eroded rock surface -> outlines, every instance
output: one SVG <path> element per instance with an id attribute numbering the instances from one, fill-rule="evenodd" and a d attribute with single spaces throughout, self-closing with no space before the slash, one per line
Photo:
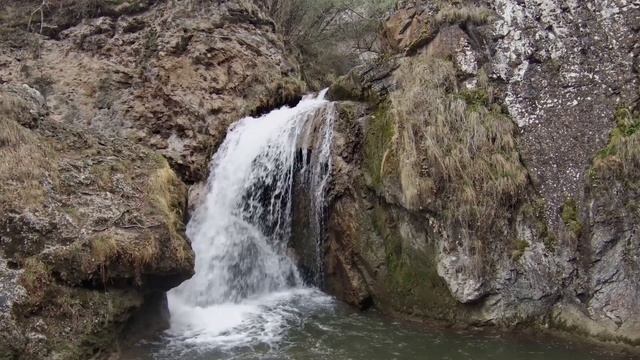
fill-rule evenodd
<path id="1" fill-rule="evenodd" d="M 0 209 L 0 227 L 3 328 L 0 332 L 0 352 L 4 357 L 25 356 L 30 358 L 87 357 L 109 345 L 117 335 L 117 330 L 142 303 L 144 295 L 169 289 L 192 275 L 194 255 L 184 234 L 183 218 L 186 208 L 186 188 L 162 156 L 129 141 L 89 134 L 72 125 L 58 123 L 48 114 L 45 100 L 38 91 L 25 85 L 3 85 L 0 89 L 0 150 L 2 181 Z"/>
<path id="2" fill-rule="evenodd" d="M 549 326 L 602 339 L 637 344 L 640 339 L 638 295 L 640 280 L 639 243 L 635 233 L 637 201 L 637 111 L 640 88 L 638 70 L 640 2 L 634 1 L 518 1 L 499 0 L 450 4 L 420 1 L 404 1 L 385 27 L 383 40 L 396 55 L 353 72 L 336 83 L 330 92 L 334 99 L 355 100 L 362 103 L 342 102 L 334 160 L 337 164 L 327 246 L 328 289 L 353 304 L 375 304 L 387 311 L 455 322 L 506 325 L 524 323 Z"/>
<path id="3" fill-rule="evenodd" d="M 59 359 L 105 358 L 125 323 L 152 299 L 162 298 L 163 293 L 192 275 L 194 256 L 183 229 L 190 207 L 197 206 L 198 185 L 190 191 L 193 204 L 188 204 L 187 184 L 200 184 L 206 179 L 210 157 L 225 135 L 229 125 L 238 118 L 296 101 L 306 86 L 299 80 L 298 65 L 288 54 L 271 21 L 254 1 L 85 1 L 65 0 L 54 2 L 28 1 L 0 1 L 0 194 L 0 358 Z"/>
<path id="4" fill-rule="evenodd" d="M 208 161 L 214 149 L 222 140 L 229 125 L 240 117 L 294 101 L 304 89 L 295 60 L 287 56 L 281 37 L 274 32 L 274 24 L 253 2 L 241 1 L 207 2 L 194 1 L 158 2 L 131 1 L 140 6 L 111 11 L 94 9 L 72 22 L 59 17 L 75 10 L 71 5 L 65 14 L 52 13 L 45 25 L 65 21 L 51 37 L 20 33 L 10 33 L 3 36 L 24 39 L 25 44 L 16 44 L 6 40 L 0 59 L 0 82 L 26 83 L 40 90 L 48 101 L 52 118 L 60 122 L 76 124 L 104 134 L 126 138 L 154 149 L 166 157 L 184 180 L 190 183 L 206 179 Z M 1 13 L 4 17 L 28 17 L 35 5 L 27 2 L 8 6 Z M 17 31 L 27 26 L 18 22 Z"/>

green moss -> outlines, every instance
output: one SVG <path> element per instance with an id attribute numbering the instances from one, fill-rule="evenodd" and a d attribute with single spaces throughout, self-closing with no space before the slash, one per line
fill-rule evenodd
<path id="1" fill-rule="evenodd" d="M 617 126 L 611 132 L 608 145 L 597 154 L 597 158 L 602 159 L 618 155 L 622 144 L 624 143 L 626 139 L 635 135 L 640 128 L 640 114 L 637 114 L 628 108 L 622 107 L 615 112 L 614 118 Z"/>
<path id="2" fill-rule="evenodd" d="M 551 252 L 555 252 L 558 243 L 557 240 L 556 236 L 545 227 L 546 231 L 542 234 L 543 243 L 545 246 L 545 248 Z"/>
<path id="3" fill-rule="evenodd" d="M 483 107 L 488 107 L 490 104 L 490 97 L 486 90 L 481 88 L 475 88 L 477 89 L 464 90 L 459 93 L 460 98 L 465 101 L 465 103 L 469 106 L 471 110 L 477 111 L 478 108 Z"/>
<path id="4" fill-rule="evenodd" d="M 381 190 L 383 179 L 384 163 L 389 151 L 392 151 L 391 146 L 393 137 L 395 133 L 395 124 L 393 118 L 389 112 L 388 104 L 382 104 L 372 116 L 368 125 L 365 136 L 364 151 L 364 167 L 374 189 Z"/>
<path id="5" fill-rule="evenodd" d="M 573 198 L 568 198 L 562 207 L 562 212 L 561 216 L 564 223 L 567 227 L 576 237 L 580 237 L 583 229 L 583 225 L 579 218 L 578 207 L 576 202 Z"/>
<path id="6" fill-rule="evenodd" d="M 556 250 L 557 244 L 557 239 L 553 232 L 548 227 L 545 213 L 546 207 L 544 200 L 538 197 L 533 199 L 528 200 L 525 205 L 520 209 L 526 222 L 532 225 L 538 238 L 542 240 L 545 247 L 548 251 L 553 252 Z"/>
<path id="7" fill-rule="evenodd" d="M 375 231 L 384 240 L 384 250 L 387 267 L 387 272 L 383 281 L 385 289 L 385 300 L 393 309 L 402 313 L 422 316 L 437 320 L 452 320 L 458 316 L 464 311 L 461 306 L 452 296 L 445 282 L 437 273 L 436 250 L 433 246 L 429 245 L 426 250 L 406 247 L 403 245 L 407 243 L 402 237 L 395 222 L 394 215 L 385 207 L 378 205 L 372 211 L 372 223 Z"/>
<path id="8" fill-rule="evenodd" d="M 514 261 L 518 261 L 522 256 L 526 250 L 526 249 L 530 247 L 530 243 L 526 241 L 521 239 L 517 239 L 515 242 L 515 249 L 512 254 L 512 258 Z"/>
<path id="9" fill-rule="evenodd" d="M 607 191 L 613 184 L 618 183 L 622 185 L 626 191 L 640 192 L 640 130 L 640 108 L 633 109 L 621 106 L 615 113 L 615 117 L 616 127 L 611 131 L 608 144 L 594 157 L 592 165 L 588 172 L 589 185 L 592 191 Z"/>
<path id="10" fill-rule="evenodd" d="M 144 43 L 141 52 L 140 57 L 138 61 L 140 66 L 146 65 L 153 56 L 157 53 L 158 49 L 158 43 L 159 35 L 157 31 L 152 28 L 146 32 L 144 39 Z"/>

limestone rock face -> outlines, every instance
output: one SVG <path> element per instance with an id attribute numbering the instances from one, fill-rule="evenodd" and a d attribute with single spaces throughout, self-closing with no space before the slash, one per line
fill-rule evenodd
<path id="1" fill-rule="evenodd" d="M 326 261 L 330 270 L 326 288 L 357 305 L 372 303 L 388 311 L 456 322 L 507 325 L 522 323 L 568 329 L 602 339 L 636 344 L 640 340 L 638 294 L 640 281 L 639 242 L 636 233 L 639 172 L 635 172 L 640 148 L 636 146 L 640 81 L 638 77 L 640 3 L 632 1 L 521 1 L 498 0 L 439 6 L 429 1 L 404 1 L 385 27 L 383 38 L 397 55 L 386 57 L 387 61 L 358 68 L 331 87 L 331 97 L 360 103 L 343 102 L 337 137 L 335 153 L 335 180 Z"/>
<path id="2" fill-rule="evenodd" d="M 0 56 L 0 82 L 26 83 L 41 91 L 48 101 L 52 118 L 60 122 L 76 124 L 110 136 L 116 135 L 150 147 L 165 156 L 183 179 L 190 183 L 206 179 L 208 162 L 213 150 L 222 140 L 230 123 L 243 116 L 295 100 L 305 88 L 299 78 L 296 62 L 287 56 L 281 37 L 275 34 L 273 22 L 253 2 L 241 1 L 207 2 L 196 1 L 136 2 L 141 6 L 119 11 L 95 10 L 76 21 L 58 25 L 56 35 L 46 36 L 20 34 L 11 36 L 28 38 L 28 44 L 14 47 L 7 41 Z M 20 5 L 7 6 L 2 15 L 20 14 Z M 60 22 L 62 14 L 53 12 L 46 24 Z"/>
<path id="3" fill-rule="evenodd" d="M 506 83 L 504 100 L 510 114 L 521 130 L 519 145 L 523 159 L 547 204 L 547 215 L 556 226 L 559 222 L 559 209 L 568 197 L 581 200 L 583 196 L 586 169 L 597 152 L 606 145 L 613 122 L 613 115 L 618 107 L 628 105 L 638 97 L 638 74 L 640 3 L 633 1 L 518 1 L 487 2 L 498 16 L 492 28 L 492 33 L 497 39 L 494 45 L 495 56 L 491 58 L 493 75 Z"/>

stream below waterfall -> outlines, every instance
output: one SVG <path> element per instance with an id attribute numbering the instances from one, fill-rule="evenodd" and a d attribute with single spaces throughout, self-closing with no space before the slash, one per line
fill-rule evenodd
<path id="1" fill-rule="evenodd" d="M 123 359 L 192 360 L 236 359 L 386 359 L 561 360 L 576 359 L 587 360 L 632 359 L 623 355 L 576 345 L 560 340 L 482 331 L 457 332 L 443 329 L 430 329 L 391 321 L 373 312 L 358 312 L 316 289 L 316 285 L 322 281 L 322 265 L 319 259 L 311 269 L 313 276 L 301 275 L 290 249 L 294 186 L 303 186 L 311 203 L 307 215 L 317 252 L 321 249 L 326 190 L 332 168 L 330 152 L 335 109 L 322 93 L 317 96 L 307 96 L 296 107 L 279 109 L 261 117 L 241 119 L 231 127 L 224 142 L 212 160 L 206 196 L 193 215 L 186 229 L 196 255 L 195 276 L 167 294 L 170 317 L 168 329 L 138 341 L 121 351 Z"/>
<path id="2" fill-rule="evenodd" d="M 360 312 L 336 301 L 316 290 L 302 289 L 257 300 L 253 305 L 221 306 L 200 318 L 203 326 L 208 326 L 209 334 L 175 334 L 170 331 L 148 337 L 125 352 L 123 360 L 330 360 L 574 360 L 638 360 L 632 355 L 626 355 L 619 350 L 596 347 L 579 342 L 575 343 L 562 338 L 534 335 L 526 333 L 507 333 L 486 329 L 457 331 L 450 329 L 391 320 L 374 312 Z M 245 311 L 246 319 L 234 326 L 232 322 L 238 319 L 237 312 Z"/>

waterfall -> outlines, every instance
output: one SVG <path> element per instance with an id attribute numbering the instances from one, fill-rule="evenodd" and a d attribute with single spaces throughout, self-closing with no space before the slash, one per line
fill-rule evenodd
<path id="1" fill-rule="evenodd" d="M 195 212 L 187 227 L 187 233 L 196 254 L 195 276 L 168 293 L 172 335 L 187 341 L 211 344 L 218 347 L 245 345 L 251 341 L 270 342 L 280 336 L 288 321 L 295 321 L 301 311 L 291 304 L 326 303 L 330 301 L 323 293 L 305 286 L 289 248 L 291 237 L 294 181 L 307 190 L 311 203 L 308 215 L 316 248 L 322 245 L 322 221 L 325 204 L 324 198 L 331 169 L 330 152 L 335 111 L 333 104 L 325 100 L 323 92 L 316 96 L 307 96 L 294 108 L 284 107 L 261 117 L 242 118 L 229 129 L 226 139 L 212 159 L 205 201 Z M 318 275 L 322 269 L 319 247 L 316 251 Z"/>

